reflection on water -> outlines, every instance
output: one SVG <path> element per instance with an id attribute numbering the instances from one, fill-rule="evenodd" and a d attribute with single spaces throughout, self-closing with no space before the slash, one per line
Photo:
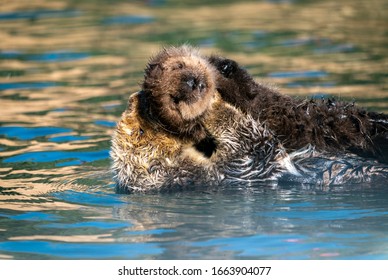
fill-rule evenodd
<path id="1" fill-rule="evenodd" d="M 293 188 L 274 189 L 264 186 L 241 190 L 226 190 L 214 193 L 185 193 L 157 195 L 116 195 L 110 175 L 108 153 L 112 131 L 126 105 L 129 94 L 136 91 L 149 56 L 162 46 L 187 42 L 201 47 L 205 53 L 219 53 L 237 60 L 258 78 L 277 84 L 284 93 L 317 98 L 335 96 L 356 102 L 370 109 L 388 112 L 387 75 L 387 5 L 384 0 L 364 1 L 296 1 L 214 2 L 211 6 L 201 5 L 208 1 L 113 1 L 55 1 L 40 0 L 32 2 L 10 1 L 2 4 L 0 15 L 0 233 L 0 258 L 35 259 L 124 258 L 167 259 L 215 258 L 312 259 L 383 259 L 388 257 L 388 240 L 385 233 L 388 229 L 387 185 L 344 186 L 329 190 Z"/>
<path id="2" fill-rule="evenodd" d="M 59 17 L 73 17 L 78 16 L 81 14 L 79 11 L 73 10 L 50 10 L 47 9 L 43 10 L 34 10 L 24 11 L 12 12 L 0 13 L 0 21 L 12 20 L 25 19 L 32 20 L 36 20 L 44 18 Z"/>

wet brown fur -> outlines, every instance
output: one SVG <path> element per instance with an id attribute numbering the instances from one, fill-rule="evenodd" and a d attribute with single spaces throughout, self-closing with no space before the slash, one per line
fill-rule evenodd
<path id="1" fill-rule="evenodd" d="M 383 162 L 388 163 L 388 116 L 381 113 L 369 112 L 350 103 L 338 101 L 332 99 L 322 100 L 310 100 L 293 98 L 282 94 L 272 87 L 256 82 L 248 72 L 232 60 L 217 56 L 210 56 L 208 61 L 217 68 L 216 86 L 223 99 L 263 122 L 280 138 L 285 148 L 298 149 L 308 144 L 315 145 L 319 150 L 332 152 L 341 151 L 349 151 L 365 157 L 374 157 Z"/>

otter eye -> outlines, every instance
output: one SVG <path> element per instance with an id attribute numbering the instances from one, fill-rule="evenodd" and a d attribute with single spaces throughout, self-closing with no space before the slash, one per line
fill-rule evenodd
<path id="1" fill-rule="evenodd" d="M 201 81 L 198 85 L 199 90 L 202 91 L 206 88 L 206 84 L 202 82 Z"/>
<path id="2" fill-rule="evenodd" d="M 180 100 L 180 98 L 176 96 L 170 94 L 170 98 L 172 99 L 175 104 L 178 104 Z"/>
<path id="3" fill-rule="evenodd" d="M 173 70 L 183 69 L 184 68 L 184 64 L 183 63 L 180 63 L 176 64 L 174 67 L 173 65 Z"/>

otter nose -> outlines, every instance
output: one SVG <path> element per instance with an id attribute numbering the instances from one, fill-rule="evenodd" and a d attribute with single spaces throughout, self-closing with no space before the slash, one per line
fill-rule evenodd
<path id="1" fill-rule="evenodd" d="M 201 82 L 203 81 L 197 81 L 199 80 L 193 77 L 192 77 L 186 80 L 186 84 L 188 85 L 191 90 L 195 90 L 197 87 L 201 92 L 205 87 L 205 83 Z"/>
<path id="2" fill-rule="evenodd" d="M 197 87 L 197 83 L 195 78 L 191 77 L 192 78 L 189 78 L 186 82 L 189 87 L 193 90 Z"/>

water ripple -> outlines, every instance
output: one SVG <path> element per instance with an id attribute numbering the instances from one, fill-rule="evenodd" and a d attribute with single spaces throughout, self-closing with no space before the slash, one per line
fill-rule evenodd
<path id="1" fill-rule="evenodd" d="M 7 252 L 28 254 L 32 254 L 36 256 L 36 258 L 41 258 L 48 255 L 58 258 L 81 259 L 100 259 L 121 258 L 126 259 L 141 258 L 142 256 L 162 253 L 162 250 L 155 245 L 151 244 L 114 243 L 110 242 L 104 243 L 83 243 L 61 242 L 35 241 L 26 241 L 10 241 L 0 242 L 0 252 Z"/>
<path id="2" fill-rule="evenodd" d="M 72 130 L 67 128 L 57 127 L 32 127 L 10 126 L 2 126 L 4 127 L 0 127 L 0 135 L 4 135 L 10 138 L 17 138 L 21 140 L 31 140 L 36 138 L 50 135 L 55 134 L 71 132 Z"/>
<path id="3" fill-rule="evenodd" d="M 90 162 L 109 158 L 109 150 L 100 150 L 98 151 L 51 151 L 29 152 L 9 157 L 3 160 L 4 163 L 30 162 L 35 162 L 37 163 L 46 162 L 67 161 L 76 159 L 76 161 L 71 161 L 72 165 L 76 165 L 81 164 L 85 162 Z M 59 163 L 57 163 L 56 166 L 64 166 Z"/>
<path id="4" fill-rule="evenodd" d="M 30 11 L 20 11 L 4 13 L 0 13 L 0 21 L 17 20 L 22 19 L 37 20 L 35 19 L 48 18 L 69 17 L 76 17 L 80 16 L 83 12 L 76 10 L 32 10 Z"/>
<path id="5" fill-rule="evenodd" d="M 53 82 L 17 82 L 13 83 L 0 83 L 0 92 L 1 90 L 16 89 L 41 89 L 45 88 L 58 86 L 60 84 Z"/>
<path id="6" fill-rule="evenodd" d="M 47 52 L 43 53 L 29 54 L 23 53 L 19 51 L 9 50 L 11 51 L 0 51 L 0 59 L 15 59 L 28 61 L 43 62 L 49 63 L 50 62 L 63 62 L 79 60 L 87 58 L 91 56 L 91 54 L 86 52 L 76 52 L 65 50 L 60 50 Z"/>
<path id="7" fill-rule="evenodd" d="M 310 70 L 306 71 L 297 71 L 281 72 L 277 72 L 269 73 L 268 76 L 272 78 L 322 78 L 328 76 L 328 73 L 324 71 L 314 70 Z"/>
<path id="8" fill-rule="evenodd" d="M 154 22 L 155 18 L 151 16 L 141 15 L 124 15 L 120 16 L 117 16 L 106 18 L 103 22 L 104 25 L 123 25 L 127 24 L 132 25 L 142 24 L 146 24 Z"/>

